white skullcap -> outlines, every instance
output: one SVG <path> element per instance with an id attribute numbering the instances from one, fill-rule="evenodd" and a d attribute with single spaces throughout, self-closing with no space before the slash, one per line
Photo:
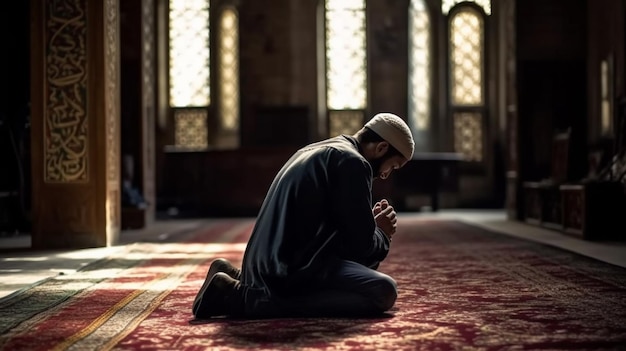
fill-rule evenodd
<path id="1" fill-rule="evenodd" d="M 415 145 L 411 131 L 405 121 L 401 118 L 391 113 L 378 113 L 370 120 L 364 126 L 375 132 L 396 149 L 408 160 L 412 158 Z"/>

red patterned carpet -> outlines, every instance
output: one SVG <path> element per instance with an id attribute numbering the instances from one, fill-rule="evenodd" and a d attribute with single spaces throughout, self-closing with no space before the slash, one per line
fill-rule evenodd
<path id="1" fill-rule="evenodd" d="M 221 255 L 239 264 L 253 220 L 222 220 L 198 232 L 194 238 L 180 243 L 138 243 L 130 246 L 121 254 L 97 262 L 74 274 L 58 276 L 22 293 L 0 301 L 0 350 L 228 350 L 242 349 L 309 350 L 327 349 L 338 350 L 626 350 L 626 270 L 564 251 L 494 233 L 458 222 L 401 217 L 391 254 L 379 269 L 395 277 L 399 285 L 399 299 L 387 317 L 373 319 L 320 319 L 221 320 L 200 324 L 192 322 L 190 306 L 212 259 Z"/>

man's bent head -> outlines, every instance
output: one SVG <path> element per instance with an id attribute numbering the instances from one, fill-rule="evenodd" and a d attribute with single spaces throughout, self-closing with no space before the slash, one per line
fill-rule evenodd
<path id="1" fill-rule="evenodd" d="M 365 126 L 378 134 L 405 157 L 407 161 L 412 158 L 414 151 L 415 143 L 411 132 L 408 126 L 404 120 L 396 115 L 391 113 L 378 113 L 369 121 L 365 125 Z"/>

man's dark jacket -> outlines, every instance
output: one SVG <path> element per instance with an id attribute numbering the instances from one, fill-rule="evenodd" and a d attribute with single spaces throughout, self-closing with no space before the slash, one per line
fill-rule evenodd
<path id="1" fill-rule="evenodd" d="M 369 163 L 359 152 L 356 140 L 352 136 L 343 135 L 309 145 L 297 151 L 279 171 L 271 185 L 260 210 L 243 258 L 242 283 L 253 288 L 264 288 L 269 295 L 288 296 L 313 289 L 321 272 L 336 258 L 354 261 L 369 266 L 375 265 L 386 257 L 389 250 L 389 239 L 376 225 L 372 212 L 372 169 Z"/>

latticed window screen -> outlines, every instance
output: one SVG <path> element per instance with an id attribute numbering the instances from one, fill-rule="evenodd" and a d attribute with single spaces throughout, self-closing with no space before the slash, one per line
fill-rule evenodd
<path id="1" fill-rule="evenodd" d="M 329 132 L 331 136 L 354 133 L 363 125 L 363 112 L 367 104 L 366 43 L 365 0 L 326 0 L 325 4 L 326 54 L 326 92 L 329 123 Z"/>
<path id="2" fill-rule="evenodd" d="M 460 11 L 453 16 L 450 21 L 450 65 L 452 81 L 451 82 L 451 98 L 454 105 L 483 105 L 483 84 L 482 80 L 483 62 L 483 22 L 482 17 L 472 9 L 467 8 Z"/>
<path id="3" fill-rule="evenodd" d="M 483 157 L 483 137 L 482 114 L 480 113 L 462 112 L 453 114 L 454 122 L 455 150 L 463 155 L 467 161 L 482 161 Z"/>
<path id="4" fill-rule="evenodd" d="M 352 135 L 362 127 L 364 122 L 364 116 L 363 111 L 359 110 L 342 110 L 338 111 L 329 111 L 330 131 L 330 137 L 339 135 L 344 134 Z"/>
<path id="5" fill-rule="evenodd" d="M 169 94 L 171 107 L 209 106 L 210 101 L 210 75 L 209 22 L 209 0 L 170 0 L 169 5 L 169 69 L 170 87 Z"/>
<path id="6" fill-rule="evenodd" d="M 491 0 L 442 0 L 442 14 L 447 15 L 452 7 L 454 7 L 457 3 L 469 1 L 469 2 L 473 2 L 482 7 L 485 12 L 485 14 L 490 15 L 491 13 Z"/>
<path id="7" fill-rule="evenodd" d="M 429 127 L 430 117 L 430 98 L 431 94 L 430 77 L 431 63 L 430 48 L 431 44 L 430 29 L 430 19 L 423 0 L 412 0 L 410 5 L 409 14 L 409 89 L 409 114 L 408 119 L 410 126 L 413 130 L 424 130 Z"/>
<path id="8" fill-rule="evenodd" d="M 207 129 L 208 115 L 206 109 L 182 109 L 174 111 L 175 137 L 175 145 L 179 147 L 191 149 L 197 149 L 206 148 L 208 145 L 208 138 Z"/>
<path id="9" fill-rule="evenodd" d="M 222 13 L 220 21 L 219 54 L 219 78 L 220 84 L 219 94 L 221 126 L 226 130 L 233 131 L 238 130 L 239 120 L 239 72 L 238 19 L 237 14 L 233 8 L 226 8 Z"/>
<path id="10" fill-rule="evenodd" d="M 475 161 L 479 162 L 483 160 L 483 109 L 485 104 L 484 97 L 484 64 L 483 60 L 484 50 L 484 24 L 483 15 L 473 8 L 466 6 L 455 12 L 450 18 L 450 36 L 449 40 L 450 50 L 450 99 L 453 111 L 454 131 L 454 139 L 455 151 L 461 153 L 469 161 Z M 480 2 L 484 7 L 486 2 Z"/>
<path id="11" fill-rule="evenodd" d="M 365 0 L 326 0 L 325 14 L 326 26 L 326 62 L 327 102 L 328 108 L 332 110 L 353 109 L 364 109 L 367 101 L 366 74 L 366 63 Z"/>

